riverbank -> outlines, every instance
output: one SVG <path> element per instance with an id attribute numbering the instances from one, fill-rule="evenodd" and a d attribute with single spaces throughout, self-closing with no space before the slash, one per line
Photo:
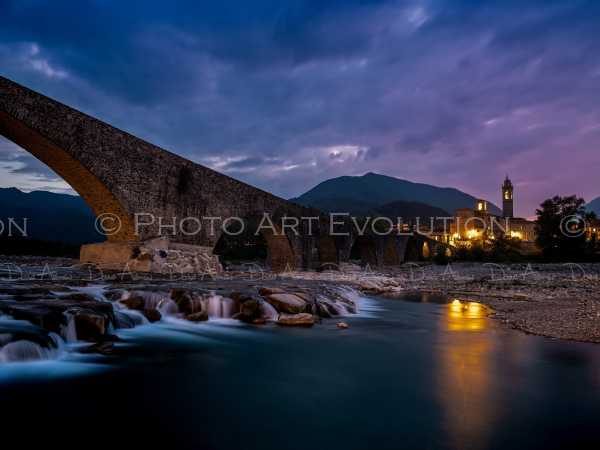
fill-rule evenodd
<path id="1" fill-rule="evenodd" d="M 555 338 L 586 342 L 600 343 L 600 264 L 506 264 L 454 263 L 447 265 L 408 264 L 398 267 L 372 271 L 359 270 L 355 267 L 347 267 L 345 271 L 318 274 L 300 273 L 291 276 L 301 278 L 334 279 L 354 286 L 364 293 L 397 299 L 408 292 L 442 295 L 462 301 L 476 301 L 487 305 L 493 310 L 492 317 L 506 326 L 528 333 Z"/>
<path id="2" fill-rule="evenodd" d="M 44 296 L 61 291 L 73 294 L 76 287 L 104 283 L 105 295 L 130 315 L 141 315 L 146 321 L 158 320 L 163 312 L 175 313 L 190 321 L 204 321 L 211 315 L 232 317 L 258 325 L 268 321 L 286 325 L 310 326 L 323 318 L 340 317 L 357 311 L 350 291 L 343 292 L 339 289 L 345 286 L 368 295 L 397 298 L 411 292 L 444 296 L 461 301 L 477 301 L 493 309 L 492 317 L 507 327 L 538 335 L 568 340 L 600 343 L 600 264 L 507 264 L 455 263 L 447 265 L 412 264 L 380 269 L 366 269 L 350 264 L 343 264 L 337 271 L 318 272 L 306 271 L 275 274 L 256 270 L 224 273 L 218 277 L 141 277 L 119 274 L 101 274 L 80 266 L 76 260 L 31 257 L 3 259 L 1 266 L 5 289 L 1 294 L 5 304 L 16 294 L 20 295 L 19 308 L 38 311 L 49 304 L 38 305 Z M 75 305 L 68 302 L 79 300 L 94 301 L 80 294 L 70 297 L 64 293 L 55 295 L 63 304 L 63 313 Z M 106 317 L 104 321 L 117 323 L 117 318 Z M 37 304 L 22 303 L 23 298 Z"/>

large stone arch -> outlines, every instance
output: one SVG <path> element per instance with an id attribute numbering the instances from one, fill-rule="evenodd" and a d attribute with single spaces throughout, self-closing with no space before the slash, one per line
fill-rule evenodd
<path id="1" fill-rule="evenodd" d="M 391 266 L 400 265 L 403 261 L 403 255 L 400 250 L 401 243 L 397 236 L 393 235 L 389 235 L 384 238 L 382 243 L 383 247 L 382 257 L 383 261 L 382 260 L 383 265 L 387 266 Z"/>
<path id="2" fill-rule="evenodd" d="M 265 241 L 267 253 L 265 262 L 270 269 L 276 272 L 296 269 L 299 263 L 298 258 L 290 237 L 282 229 L 280 220 L 282 212 L 278 210 L 272 218 L 269 214 L 270 221 L 265 223 L 263 214 L 256 212 L 239 219 L 243 221 L 246 234 L 250 236 L 261 236 Z M 217 248 L 221 245 L 223 240 L 236 239 L 236 235 L 231 235 L 222 229 L 219 232 L 219 236 L 213 249 L 218 254 Z"/>
<path id="3" fill-rule="evenodd" d="M 118 254 L 129 255 L 128 247 L 137 242 L 152 242 L 159 237 L 166 237 L 171 243 L 195 246 L 201 250 L 214 248 L 219 236 L 211 233 L 203 226 L 199 233 L 189 234 L 177 226 L 169 236 L 162 233 L 160 219 L 175 223 L 189 217 L 245 217 L 253 211 L 272 213 L 283 211 L 295 217 L 318 216 L 318 211 L 295 204 L 185 159 L 0 76 L 0 133 L 35 156 L 54 170 L 78 192 L 97 215 L 112 214 L 120 220 L 121 228 L 107 237 L 113 242 L 106 246 L 114 255 L 113 248 L 123 243 L 124 251 Z M 273 261 L 278 267 L 284 259 L 291 267 L 310 266 L 315 259 L 316 251 L 313 238 L 288 236 L 289 251 L 282 236 L 269 236 L 271 248 L 281 248 L 276 254 L 286 257 L 274 257 Z M 94 244 L 99 247 L 88 253 L 91 261 L 100 263 L 106 253 L 100 247 L 104 244 Z M 135 220 L 141 213 L 155 219 L 137 228 Z"/>
<path id="4" fill-rule="evenodd" d="M 338 251 L 335 240 L 333 237 L 326 234 L 321 234 L 317 239 L 316 243 L 318 252 L 318 256 L 320 267 L 331 268 L 338 264 L 339 260 Z"/>
<path id="5" fill-rule="evenodd" d="M 114 233 L 107 233 L 107 239 L 114 241 L 133 241 L 138 240 L 132 219 L 122 204 L 109 190 L 102 182 L 77 160 L 61 148 L 39 133 L 0 110 L 0 134 L 27 151 L 49 167 L 68 183 L 85 201 L 92 209 L 98 218 L 108 215 L 107 220 L 113 220 L 115 225 L 120 224 L 119 229 Z"/>
<path id="6" fill-rule="evenodd" d="M 379 265 L 377 242 L 374 236 L 368 235 L 361 235 L 356 237 L 351 247 L 350 255 L 358 255 L 362 264 L 365 265 L 375 266 Z"/>

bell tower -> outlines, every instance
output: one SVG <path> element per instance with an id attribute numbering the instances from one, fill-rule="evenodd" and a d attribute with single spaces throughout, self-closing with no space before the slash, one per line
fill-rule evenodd
<path id="1" fill-rule="evenodd" d="M 511 181 L 507 175 L 502 186 L 503 211 L 503 217 L 508 218 L 513 218 L 514 211 L 513 208 L 513 185 Z"/>

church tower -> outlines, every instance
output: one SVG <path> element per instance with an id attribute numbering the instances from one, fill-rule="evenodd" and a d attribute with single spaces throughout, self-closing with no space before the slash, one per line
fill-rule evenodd
<path id="1" fill-rule="evenodd" d="M 513 218 L 514 211 L 513 208 L 513 186 L 511 181 L 507 175 L 502 186 L 503 210 L 503 217 L 509 218 Z"/>

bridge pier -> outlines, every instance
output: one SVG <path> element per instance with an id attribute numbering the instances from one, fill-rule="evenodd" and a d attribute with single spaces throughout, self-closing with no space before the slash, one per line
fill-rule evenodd
<path id="1" fill-rule="evenodd" d="M 80 252 L 80 262 L 91 264 L 103 270 L 110 270 L 167 274 L 219 274 L 222 270 L 218 256 L 213 254 L 211 247 L 175 243 L 163 238 L 159 238 L 142 242 L 134 241 L 122 242 L 107 242 L 83 245 Z"/>

